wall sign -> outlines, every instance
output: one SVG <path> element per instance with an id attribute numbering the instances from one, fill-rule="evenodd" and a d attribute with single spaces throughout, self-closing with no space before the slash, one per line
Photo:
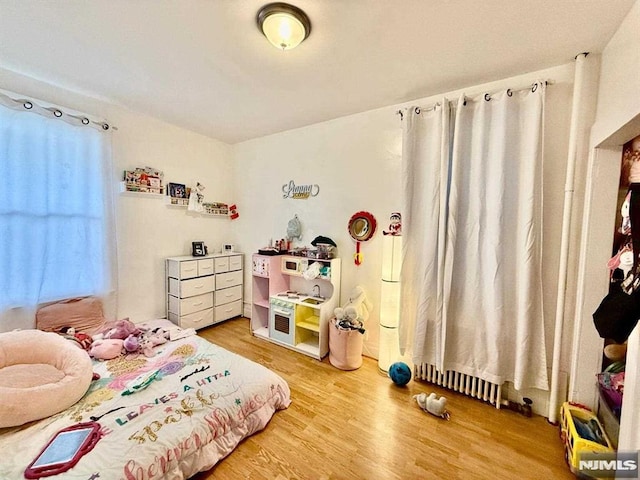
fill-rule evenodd
<path id="1" fill-rule="evenodd" d="M 319 185 L 315 184 L 301 185 L 295 185 L 294 181 L 290 180 L 288 184 L 284 184 L 282 188 L 283 194 L 283 198 L 306 199 L 317 196 L 319 192 Z"/>

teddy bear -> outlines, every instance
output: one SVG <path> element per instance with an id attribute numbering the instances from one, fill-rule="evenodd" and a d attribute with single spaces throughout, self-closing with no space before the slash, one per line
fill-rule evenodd
<path id="1" fill-rule="evenodd" d="M 442 396 L 438 399 L 436 393 L 432 392 L 427 397 L 427 393 L 421 393 L 413 396 L 422 410 L 435 416 L 449 420 L 449 414 L 445 407 L 447 402 L 446 397 Z"/>
<path id="2" fill-rule="evenodd" d="M 358 329 L 364 331 L 362 328 L 363 323 L 368 319 L 373 304 L 369 301 L 363 288 L 358 285 L 351 292 L 348 302 L 342 307 L 335 308 L 334 313 L 338 325 L 344 328 Z"/>

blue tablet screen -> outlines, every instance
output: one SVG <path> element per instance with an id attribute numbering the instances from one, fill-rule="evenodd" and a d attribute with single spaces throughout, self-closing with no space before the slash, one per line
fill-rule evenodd
<path id="1" fill-rule="evenodd" d="M 93 430 L 90 428 L 68 431 L 60 433 L 55 438 L 42 453 L 33 465 L 32 468 L 49 466 L 61 464 L 72 460 L 84 442 Z"/>

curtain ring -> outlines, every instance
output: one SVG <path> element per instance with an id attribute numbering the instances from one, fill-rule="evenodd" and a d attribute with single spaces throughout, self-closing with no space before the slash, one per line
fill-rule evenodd
<path id="1" fill-rule="evenodd" d="M 84 125 L 88 125 L 90 122 L 88 118 L 84 117 L 81 120 L 82 124 Z"/>
<path id="2" fill-rule="evenodd" d="M 31 102 L 27 101 L 26 100 L 23 104 L 23 107 L 28 110 L 32 109 L 33 108 L 33 104 Z"/>
<path id="3" fill-rule="evenodd" d="M 532 85 L 532 88 L 531 89 L 532 93 L 536 91 L 538 87 L 538 83 L 536 82 Z"/>
<path id="4" fill-rule="evenodd" d="M 54 116 L 59 118 L 60 117 L 62 116 L 62 112 L 61 111 L 56 109 L 56 110 L 53 111 Z"/>
<path id="5" fill-rule="evenodd" d="M 490 101 L 491 99 L 491 95 L 490 97 L 489 93 L 485 93 L 484 97 L 485 101 Z"/>
<path id="6" fill-rule="evenodd" d="M 506 94 L 507 92 L 507 96 L 512 97 L 513 93 L 511 89 L 507 89 Z"/>
<path id="7" fill-rule="evenodd" d="M 103 123 L 102 125 L 102 129 L 106 131 L 107 129 L 108 131 L 110 127 L 107 123 Z"/>
<path id="8" fill-rule="evenodd" d="M 415 110 L 415 113 L 419 115 L 421 112 L 421 111 L 420 107 L 415 107 L 414 112 Z"/>

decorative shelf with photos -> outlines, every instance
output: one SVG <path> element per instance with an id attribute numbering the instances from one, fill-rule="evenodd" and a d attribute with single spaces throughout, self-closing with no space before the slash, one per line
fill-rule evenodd
<path id="1" fill-rule="evenodd" d="M 139 167 L 132 170 L 125 170 L 123 176 L 123 180 L 120 185 L 121 193 L 131 193 L 143 195 L 158 196 L 163 196 L 165 192 L 163 181 L 164 176 L 163 172 L 152 167 Z"/>
<path id="2" fill-rule="evenodd" d="M 175 183 L 168 183 L 167 188 L 167 205 L 175 207 L 187 208 L 189 202 L 190 188 L 183 184 Z"/>

